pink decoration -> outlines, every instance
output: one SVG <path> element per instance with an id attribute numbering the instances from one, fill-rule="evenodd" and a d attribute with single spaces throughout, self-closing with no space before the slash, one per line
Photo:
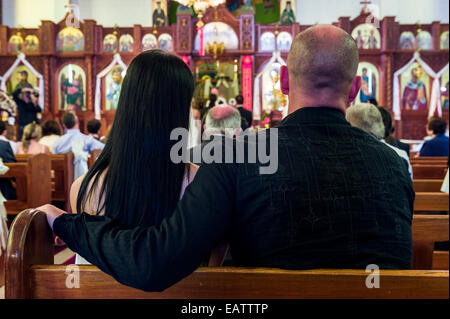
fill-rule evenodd
<path id="1" fill-rule="evenodd" d="M 204 50 L 204 39 L 203 28 L 197 28 L 197 29 L 199 36 L 199 54 L 200 56 L 204 56 L 205 55 Z"/>
<path id="2" fill-rule="evenodd" d="M 249 55 L 247 55 L 243 57 L 242 64 L 242 94 L 244 98 L 244 108 L 250 111 L 252 111 L 252 104 L 253 106 L 252 97 L 252 57 Z"/>

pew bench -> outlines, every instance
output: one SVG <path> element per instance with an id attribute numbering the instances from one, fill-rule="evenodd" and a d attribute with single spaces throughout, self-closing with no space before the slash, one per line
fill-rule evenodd
<path id="1" fill-rule="evenodd" d="M 436 179 L 443 180 L 448 169 L 447 164 L 444 165 L 440 164 L 432 165 L 412 164 L 413 176 L 414 179 Z"/>
<path id="2" fill-rule="evenodd" d="M 316 298 L 382 298 L 386 299 L 409 298 L 449 298 L 449 272 L 433 270 L 380 270 L 379 288 L 367 288 L 366 283 L 370 274 L 364 270 L 346 270 L 328 269 L 306 270 L 289 270 L 258 268 L 202 267 L 176 284 L 162 292 L 146 292 L 122 285 L 96 267 L 89 265 L 53 265 L 52 233 L 47 224 L 45 214 L 36 210 L 27 210 L 18 215 L 13 224 L 9 235 L 6 264 L 6 286 L 5 295 L 7 299 L 24 298 L 81 298 L 94 299 L 119 298 L 124 299 L 135 298 L 158 299 L 162 298 L 187 299 L 216 299 L 220 298 L 239 299 Z"/>
<path id="3" fill-rule="evenodd" d="M 440 192 L 443 182 L 443 180 L 433 179 L 414 179 L 413 182 L 413 187 L 415 192 Z"/>
<path id="4" fill-rule="evenodd" d="M 449 194 L 440 192 L 416 192 L 415 196 L 414 207 L 414 212 L 449 212 Z"/>
<path id="5" fill-rule="evenodd" d="M 51 170 L 53 171 L 52 178 L 52 193 L 51 200 L 55 202 L 64 202 L 64 211 L 71 212 L 70 201 L 70 189 L 72 184 L 74 180 L 74 156 L 72 152 L 70 152 L 63 154 L 50 154 L 51 162 Z M 22 154 L 18 154 L 16 158 L 18 162 L 25 162 L 33 155 Z"/>
<path id="6" fill-rule="evenodd" d="M 26 162 L 10 163 L 5 163 L 5 165 L 9 167 L 9 171 L 2 175 L 0 175 L 0 178 L 14 178 L 17 198 L 16 200 L 7 200 L 4 204 L 8 215 L 16 215 L 25 209 L 32 207 L 37 207 L 50 202 L 51 200 L 51 194 L 50 159 L 49 155 L 43 154 L 37 154 L 29 157 Z"/>

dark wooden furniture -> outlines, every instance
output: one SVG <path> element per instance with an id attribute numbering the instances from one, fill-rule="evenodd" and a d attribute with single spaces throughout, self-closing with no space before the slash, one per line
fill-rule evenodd
<path id="1" fill-rule="evenodd" d="M 27 162 L 9 163 L 4 164 L 9 167 L 9 171 L 2 175 L 0 175 L 0 178 L 14 178 L 17 196 L 17 200 L 9 200 L 5 202 L 5 207 L 7 211 L 8 215 L 16 215 L 25 209 L 40 206 L 51 202 L 51 182 L 50 169 L 51 165 L 50 156 L 45 154 L 39 154 L 28 158 Z"/>
<path id="2" fill-rule="evenodd" d="M 449 212 L 449 194 L 440 192 L 416 192 L 415 196 L 414 207 L 414 212 Z"/>
<path id="3" fill-rule="evenodd" d="M 52 179 L 52 192 L 51 201 L 64 202 L 64 210 L 68 212 L 72 211 L 71 210 L 70 201 L 70 189 L 72 184 L 74 180 L 74 156 L 72 152 L 70 152 L 63 154 L 50 154 L 51 161 Z M 26 162 L 31 155 L 16 155 L 17 162 Z"/>
<path id="4" fill-rule="evenodd" d="M 443 180 L 448 169 L 447 164 L 443 165 L 444 164 L 429 164 L 425 165 L 421 164 L 412 164 L 413 176 L 414 179 L 438 179 Z"/>
<path id="5" fill-rule="evenodd" d="M 53 265 L 52 233 L 47 224 L 45 214 L 36 210 L 27 210 L 18 215 L 12 226 L 8 241 L 6 267 L 6 288 L 5 295 L 7 299 L 23 298 L 150 298 L 211 299 L 219 298 L 246 299 L 314 298 L 449 298 L 449 272 L 432 270 L 380 270 L 380 288 L 368 289 L 366 285 L 367 273 L 363 270 L 328 270 L 324 269 L 299 271 L 257 268 L 239 268 L 213 267 L 199 268 L 192 274 L 161 293 L 150 293 L 124 286 L 94 266 L 81 265 L 70 269 L 65 266 Z M 66 286 L 68 273 L 78 277 L 79 288 L 73 289 Z M 416 232 L 421 228 L 416 227 Z"/>
<path id="6" fill-rule="evenodd" d="M 443 180 L 425 179 L 414 179 L 413 182 L 413 187 L 415 192 L 440 192 L 443 182 Z"/>

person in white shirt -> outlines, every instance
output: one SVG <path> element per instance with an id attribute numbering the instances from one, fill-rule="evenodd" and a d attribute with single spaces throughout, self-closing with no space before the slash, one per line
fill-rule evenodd
<path id="1" fill-rule="evenodd" d="M 0 140 L 7 142 L 9 142 L 13 151 L 14 154 L 17 154 L 18 150 L 18 147 L 16 142 L 8 140 L 6 137 L 7 133 L 7 129 L 6 124 L 2 121 L 0 121 Z"/>
<path id="2" fill-rule="evenodd" d="M 347 109 L 346 114 L 346 119 L 352 126 L 357 127 L 367 132 L 386 145 L 396 152 L 398 156 L 402 158 L 405 163 L 405 167 L 407 167 L 411 179 L 413 179 L 413 175 L 412 168 L 410 163 L 409 158 L 406 152 L 396 147 L 389 144 L 384 141 L 385 131 L 385 126 L 383 122 L 382 114 L 377 107 L 369 103 L 362 103 L 351 106 Z"/>
<path id="3" fill-rule="evenodd" d="M 42 128 L 42 137 L 39 141 L 39 143 L 47 146 L 53 154 L 53 146 L 55 142 L 59 139 L 62 133 L 62 130 L 58 122 L 53 120 L 48 120 L 43 123 Z"/>

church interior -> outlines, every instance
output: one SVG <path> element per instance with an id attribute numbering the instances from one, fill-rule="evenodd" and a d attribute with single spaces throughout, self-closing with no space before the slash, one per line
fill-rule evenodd
<path id="1" fill-rule="evenodd" d="M 0 113 L 10 141 L 18 141 L 27 128 L 21 121 L 18 94 L 28 87 L 38 109 L 34 124 L 52 120 L 65 129 L 64 115 L 69 112 L 76 115 L 81 133 L 87 134 L 91 120 L 99 121 L 98 137 L 108 136 L 115 119 L 124 80 L 131 62 L 143 52 L 158 49 L 180 57 L 192 73 L 194 85 L 190 114 L 203 114 L 213 93 L 225 105 L 236 106 L 240 104 L 251 116 L 249 127 L 256 132 L 275 127 L 287 114 L 292 103 L 283 90 L 281 70 L 286 66 L 291 45 L 298 34 L 315 26 L 326 24 L 341 28 L 354 39 L 358 48 L 360 89 L 348 107 L 363 103 L 370 103 L 388 110 L 392 119 L 392 137 L 410 146 L 408 154 L 414 176 L 413 185 L 415 190 L 414 219 L 422 211 L 425 219 L 413 225 L 413 235 L 421 229 L 419 242 L 414 244 L 413 268 L 418 279 L 409 286 L 400 271 L 389 273 L 385 289 L 335 290 L 337 298 L 392 298 L 437 298 L 448 298 L 449 249 L 437 252 L 433 243 L 448 241 L 448 192 L 441 192 L 441 185 L 448 176 L 448 154 L 437 157 L 418 158 L 424 139 L 429 135 L 429 120 L 437 116 L 449 124 L 449 3 L 445 0 L 420 1 L 416 0 L 331 1 L 325 0 L 88 0 L 0 0 Z M 18 199 L 0 201 L 0 219 L 3 218 L 0 263 L 2 298 L 195 298 L 301 298 L 329 298 L 333 290 L 318 287 L 327 287 L 319 272 L 317 288 L 301 270 L 297 275 L 264 273 L 260 276 L 279 290 L 255 282 L 243 273 L 229 273 L 222 280 L 243 281 L 237 292 L 219 280 L 216 285 L 210 282 L 218 273 L 197 272 L 182 281 L 179 290 L 170 288 L 166 294 L 147 293 L 123 286 L 98 270 L 87 269 L 80 281 L 98 282 L 101 290 L 95 290 L 95 283 L 84 289 L 66 289 L 53 283 L 66 276 L 60 267 L 75 264 L 75 253 L 63 245 L 41 245 L 30 240 L 46 240 L 52 236 L 44 218 L 33 213 L 21 217 L 24 210 L 51 203 L 70 213 L 70 187 L 78 176 L 74 164 L 83 152 L 51 154 L 45 159 L 13 152 L 18 163 L 0 162 L 0 180 L 13 178 Z M 339 274 L 344 282 L 357 286 L 357 280 L 367 276 L 355 271 L 353 278 L 350 273 Z M 309 288 L 311 295 L 288 291 L 289 281 Z M 91 169 L 102 155 L 94 150 L 85 157 L 87 168 Z M 429 230 L 434 215 L 439 221 Z M 190 146 L 200 144 L 197 136 Z M 204 283 L 205 291 L 197 291 Z M 245 290 L 244 284 L 254 289 Z"/>

